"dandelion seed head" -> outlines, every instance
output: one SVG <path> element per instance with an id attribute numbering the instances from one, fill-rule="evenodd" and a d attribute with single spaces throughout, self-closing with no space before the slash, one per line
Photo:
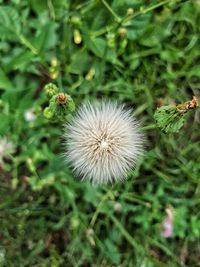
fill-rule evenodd
<path id="1" fill-rule="evenodd" d="M 67 161 L 70 162 L 76 175 L 88 180 L 95 184 L 103 184 L 115 182 L 125 179 L 128 173 L 135 165 L 139 157 L 143 151 L 143 147 L 144 139 L 137 121 L 132 115 L 132 110 L 127 110 L 123 105 L 119 105 L 114 102 L 101 102 L 91 105 L 90 103 L 82 105 L 77 112 L 71 123 L 65 125 L 65 133 L 64 137 L 65 141 L 65 156 Z"/>

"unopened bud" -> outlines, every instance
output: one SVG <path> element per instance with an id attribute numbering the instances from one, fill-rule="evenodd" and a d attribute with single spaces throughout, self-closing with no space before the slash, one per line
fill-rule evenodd
<path id="1" fill-rule="evenodd" d="M 48 83 L 50 84 L 45 85 L 44 90 L 48 98 L 50 98 L 54 95 L 58 93 L 58 89 L 57 86 L 52 83 Z"/>
<path id="2" fill-rule="evenodd" d="M 128 16 L 132 16 L 134 13 L 134 9 L 132 8 L 128 8 L 127 10 L 127 14 Z"/>
<path id="3" fill-rule="evenodd" d="M 81 18 L 77 16 L 72 16 L 70 21 L 72 21 L 70 22 L 74 25 L 80 25 L 81 23 Z"/>
<path id="4" fill-rule="evenodd" d="M 122 207 L 121 203 L 117 202 L 114 204 L 114 209 L 116 212 L 120 212 L 122 208 Z"/>
<path id="5" fill-rule="evenodd" d="M 53 67 L 57 67 L 58 65 L 58 60 L 55 58 L 54 57 L 51 61 L 51 66 Z"/>
<path id="6" fill-rule="evenodd" d="M 74 32 L 74 43 L 76 44 L 80 44 L 82 42 L 82 38 L 79 30 L 77 29 L 75 29 Z"/>
<path id="7" fill-rule="evenodd" d="M 123 38 L 124 37 L 126 36 L 127 32 L 126 28 L 122 27 L 121 26 L 118 30 L 118 32 L 119 36 Z"/>
<path id="8" fill-rule="evenodd" d="M 108 47 L 113 48 L 114 48 L 116 44 L 115 41 L 115 34 L 111 33 L 110 32 L 107 36 L 107 41 Z"/>
<path id="9" fill-rule="evenodd" d="M 54 115 L 50 108 L 48 107 L 45 108 L 43 113 L 46 118 L 48 119 L 52 119 L 54 116 Z"/>
<path id="10" fill-rule="evenodd" d="M 93 68 L 91 68 L 85 77 L 85 79 L 89 81 L 92 80 L 95 74 L 95 69 Z"/>

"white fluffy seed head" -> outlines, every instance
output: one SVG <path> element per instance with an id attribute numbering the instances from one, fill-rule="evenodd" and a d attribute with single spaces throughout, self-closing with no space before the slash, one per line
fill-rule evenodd
<path id="1" fill-rule="evenodd" d="M 111 102 L 101 102 L 94 105 L 89 104 L 84 104 L 78 109 L 77 113 L 70 124 L 65 125 L 65 154 L 67 162 L 70 162 L 76 174 L 84 179 L 90 180 L 94 184 L 103 184 L 115 182 L 122 180 L 127 177 L 128 171 L 134 167 L 138 158 L 143 153 L 143 145 L 144 139 L 137 121 L 131 114 L 132 110 L 126 110 L 123 105 Z"/>

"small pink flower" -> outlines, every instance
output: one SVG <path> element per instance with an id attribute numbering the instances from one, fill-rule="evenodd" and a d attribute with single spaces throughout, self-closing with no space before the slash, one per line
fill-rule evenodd
<path id="1" fill-rule="evenodd" d="M 167 209 L 166 207 L 166 214 L 167 214 L 163 221 L 161 225 L 162 227 L 162 231 L 161 229 L 160 235 L 165 238 L 171 237 L 173 234 L 173 211 L 172 207 L 168 207 Z"/>

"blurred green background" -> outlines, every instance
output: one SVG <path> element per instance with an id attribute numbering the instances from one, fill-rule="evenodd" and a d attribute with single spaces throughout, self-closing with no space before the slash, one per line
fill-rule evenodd
<path id="1" fill-rule="evenodd" d="M 0 0 L 0 179 L 0 266 L 10 267 L 77 266 L 90 267 L 169 267 L 182 266 L 195 267 L 200 265 L 200 192 L 199 113 L 191 111 L 185 124 L 178 134 L 164 135 L 156 128 L 153 115 L 158 106 L 183 102 L 191 99 L 193 95 L 199 96 L 200 80 L 200 0 L 185 1 L 177 0 L 154 1 L 146 0 L 92 0 L 88 1 L 44 0 Z M 43 88 L 49 82 L 55 83 L 60 91 L 71 95 L 77 107 L 85 100 L 94 100 L 104 98 L 114 99 L 134 108 L 134 114 L 142 123 L 148 140 L 145 154 L 138 164 L 136 170 L 130 173 L 127 181 L 117 185 L 96 187 L 76 179 L 61 157 L 62 150 L 62 123 L 48 120 L 43 116 L 43 110 L 48 104 Z M 171 233 L 163 234 L 163 224 L 166 220 L 172 229 Z"/>

